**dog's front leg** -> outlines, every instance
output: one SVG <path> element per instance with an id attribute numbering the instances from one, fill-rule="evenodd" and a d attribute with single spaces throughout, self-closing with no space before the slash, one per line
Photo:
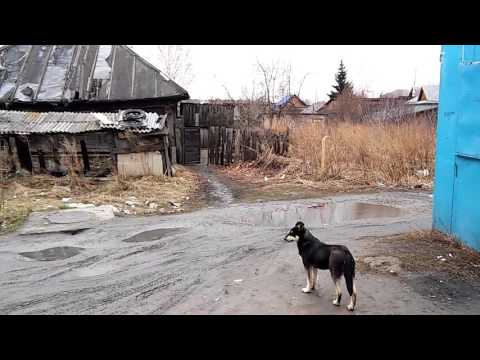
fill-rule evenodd
<path id="1" fill-rule="evenodd" d="M 307 276 L 307 284 L 305 288 L 302 288 L 302 292 L 307 293 L 311 292 L 312 288 L 311 273 L 312 275 L 311 268 L 305 268 Z"/>
<path id="2" fill-rule="evenodd" d="M 312 289 L 315 289 L 316 287 L 317 281 L 317 277 L 318 269 L 317 269 L 313 267 L 311 269 L 311 285 Z"/>

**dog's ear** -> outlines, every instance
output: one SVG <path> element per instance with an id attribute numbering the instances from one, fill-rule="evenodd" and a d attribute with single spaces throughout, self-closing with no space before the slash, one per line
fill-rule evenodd
<path id="1" fill-rule="evenodd" d="M 299 232 L 303 232 L 304 230 L 304 223 L 302 222 L 297 222 L 295 226 Z"/>

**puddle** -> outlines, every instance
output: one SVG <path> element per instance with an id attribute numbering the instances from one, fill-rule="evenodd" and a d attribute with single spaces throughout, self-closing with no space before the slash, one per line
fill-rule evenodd
<path id="1" fill-rule="evenodd" d="M 48 248 L 43 250 L 31 252 L 23 252 L 18 254 L 28 258 L 40 261 L 48 261 L 61 260 L 69 258 L 79 254 L 85 248 L 77 247 L 70 247 L 58 247 Z"/>
<path id="2" fill-rule="evenodd" d="M 391 218 L 398 217 L 403 214 L 403 210 L 394 207 L 358 202 L 346 202 L 342 203 L 326 203 L 309 206 L 287 206 L 270 211 L 259 209 L 248 209 L 248 213 L 235 216 L 235 222 L 246 224 L 279 227 L 291 227 L 298 221 L 303 221 L 307 227 L 312 226 L 333 225 L 356 220 L 382 218 Z"/>
<path id="3" fill-rule="evenodd" d="M 147 231 L 142 232 L 134 235 L 122 241 L 125 242 L 142 242 L 153 241 L 158 240 L 166 236 L 183 232 L 183 228 L 164 228 L 162 229 L 158 229 Z"/>

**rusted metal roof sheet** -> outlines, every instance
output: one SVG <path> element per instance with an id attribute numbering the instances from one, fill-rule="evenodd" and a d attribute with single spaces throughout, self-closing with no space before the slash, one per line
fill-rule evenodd
<path id="1" fill-rule="evenodd" d="M 167 115 L 160 116 L 155 113 L 145 113 L 145 117 L 134 124 L 127 121 L 122 117 L 122 112 L 114 113 L 84 113 L 62 112 L 47 112 L 43 113 L 35 112 L 6 111 L 0 110 L 0 134 L 38 134 L 69 133 L 71 134 L 104 130 L 111 129 L 122 131 L 127 129 L 137 133 L 148 133 L 163 130 L 165 126 L 165 122 Z"/>
<path id="2" fill-rule="evenodd" d="M 116 101 L 159 98 L 176 98 L 180 100 L 189 98 L 188 92 L 125 45 L 10 45 L 0 49 L 0 103 L 17 102 L 25 103 L 40 102 L 106 101 Z"/>

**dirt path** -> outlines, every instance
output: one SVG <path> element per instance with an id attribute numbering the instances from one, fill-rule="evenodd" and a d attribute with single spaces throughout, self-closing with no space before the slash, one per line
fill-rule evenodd
<path id="1" fill-rule="evenodd" d="M 319 238 L 327 242 L 347 245 L 357 258 L 370 255 L 378 237 L 431 227 L 431 197 L 427 194 L 394 192 L 337 196 L 318 199 L 253 203 L 248 204 L 236 203 L 234 194 L 213 174 L 204 172 L 214 194 L 206 197 L 210 207 L 194 212 L 176 215 L 123 218 L 116 218 L 101 225 L 74 235 L 60 233 L 37 235 L 11 234 L 0 238 L 0 314 L 346 314 L 347 295 L 341 307 L 331 305 L 334 290 L 328 272 L 319 272 L 318 291 L 304 295 L 300 290 L 304 285 L 304 272 L 294 244 L 283 241 L 283 236 L 296 220 L 302 219 Z M 359 296 L 356 314 L 477 314 L 480 307 L 479 287 L 477 282 L 450 284 L 452 291 L 439 291 L 435 279 L 446 280 L 438 274 L 406 273 L 390 275 L 359 271 L 357 277 Z"/>
<path id="2" fill-rule="evenodd" d="M 220 207 L 227 206 L 235 201 L 234 196 L 231 188 L 230 183 L 226 183 L 225 179 L 220 179 L 214 168 L 206 166 L 190 166 L 189 168 L 197 172 L 201 178 L 201 189 L 199 193 L 199 201 L 204 203 L 207 207 Z"/>

